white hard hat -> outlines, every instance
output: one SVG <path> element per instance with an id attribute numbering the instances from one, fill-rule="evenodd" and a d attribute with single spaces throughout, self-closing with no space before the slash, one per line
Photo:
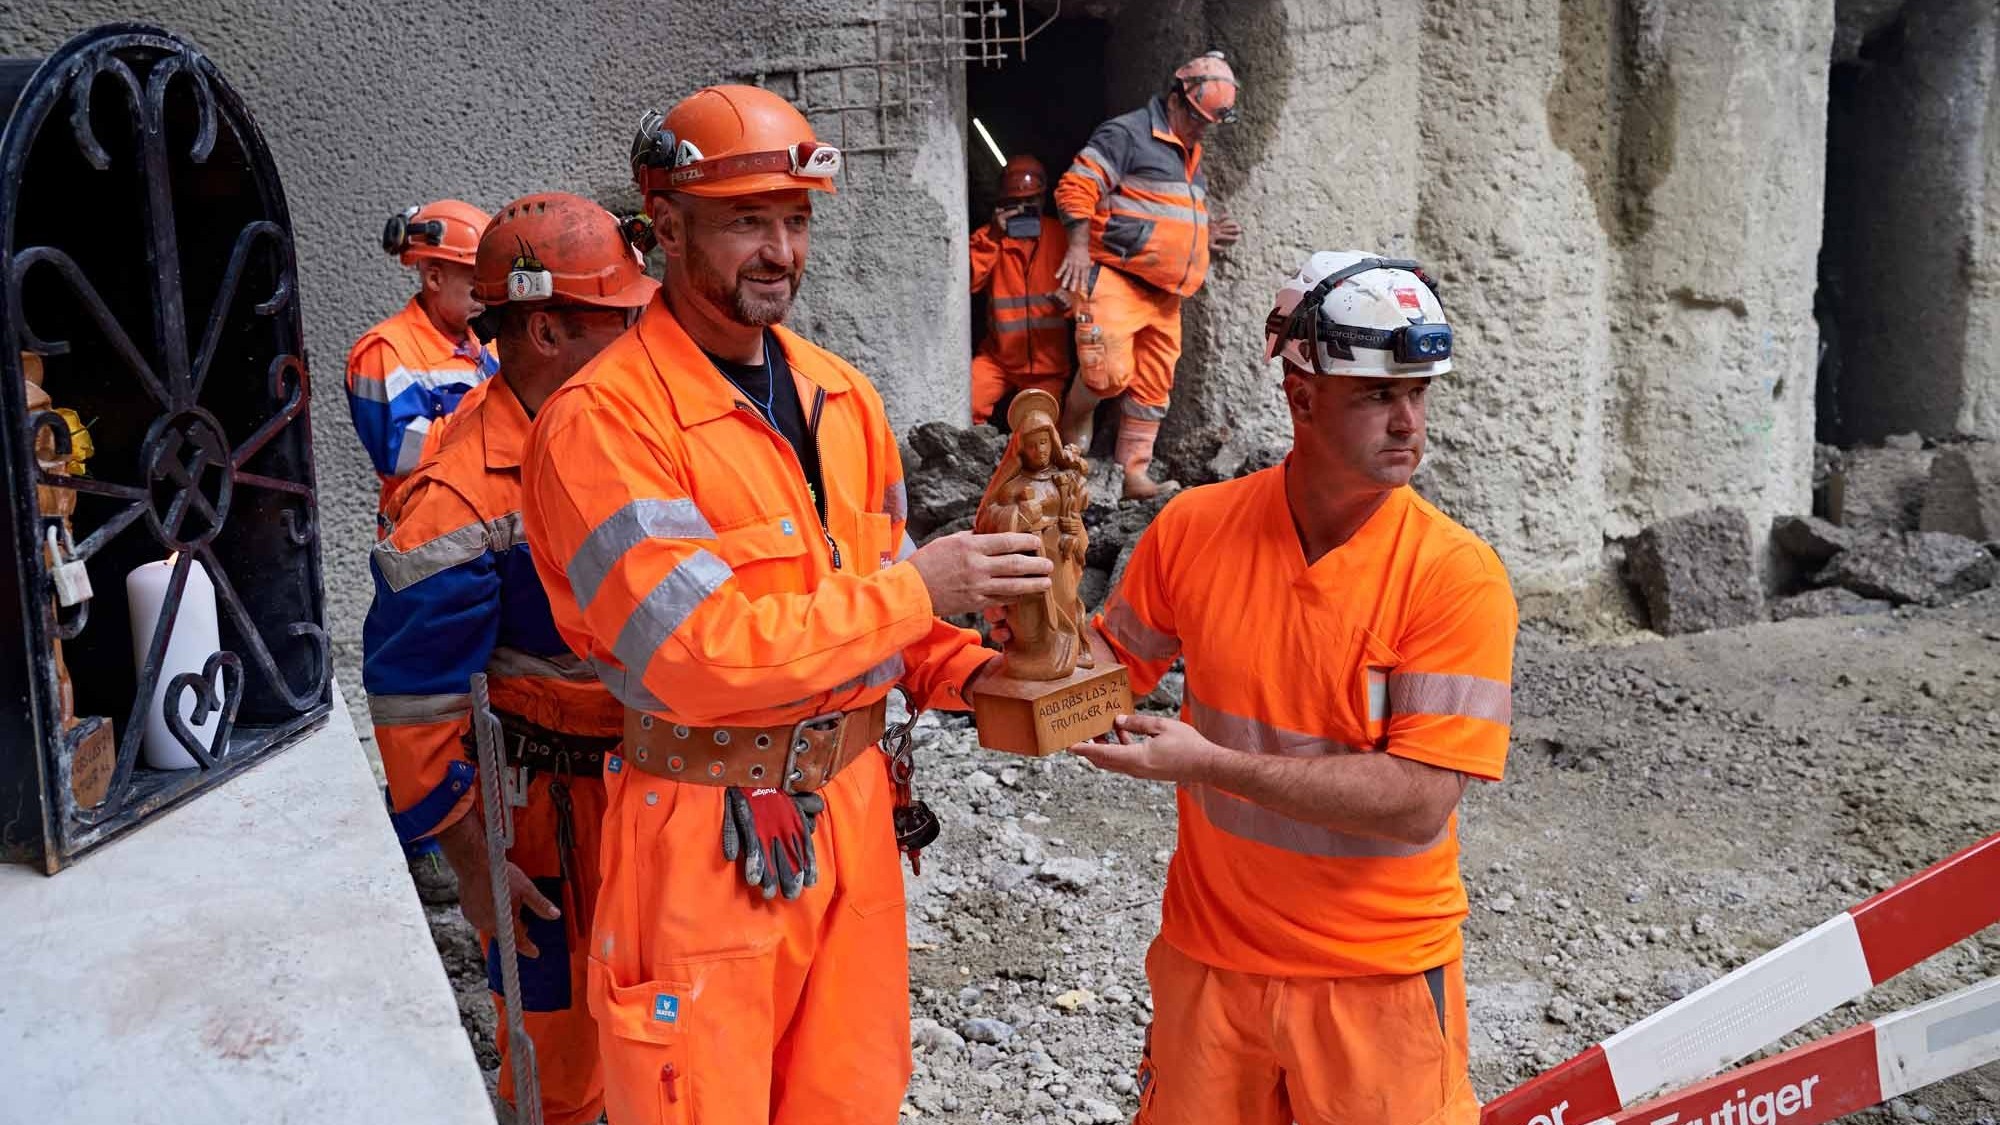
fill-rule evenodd
<path id="1" fill-rule="evenodd" d="M 1371 377 L 1429 377 L 1451 371 L 1452 333 L 1432 284 L 1415 261 L 1383 258 L 1355 251 L 1319 251 L 1311 255 L 1298 272 L 1281 287 L 1266 326 L 1266 359 L 1282 358 L 1314 374 Z"/>

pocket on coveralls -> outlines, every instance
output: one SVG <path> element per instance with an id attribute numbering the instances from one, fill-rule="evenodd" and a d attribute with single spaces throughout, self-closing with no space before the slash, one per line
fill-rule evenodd
<path id="1" fill-rule="evenodd" d="M 1356 627 L 1353 663 L 1349 672 L 1349 701 L 1359 727 L 1366 732 L 1368 747 L 1380 747 L 1386 737 L 1389 719 L 1388 678 L 1402 662 L 1397 651 L 1366 628 Z"/>
<path id="2" fill-rule="evenodd" d="M 657 1119 L 662 1122 L 691 1121 L 692 1079 L 683 1009 L 694 992 L 690 981 L 664 977 L 627 986 L 617 986 L 600 963 L 591 963 L 591 1007 L 599 1026 L 624 1043 L 626 1059 L 606 1059 L 623 1073 L 624 1081 L 636 1086 L 644 1082 L 656 1087 Z"/>

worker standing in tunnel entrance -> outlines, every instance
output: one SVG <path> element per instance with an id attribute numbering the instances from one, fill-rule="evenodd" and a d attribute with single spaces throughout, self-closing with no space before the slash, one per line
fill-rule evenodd
<path id="1" fill-rule="evenodd" d="M 1182 720 L 1120 715 L 1116 728 L 1133 742 L 1079 744 L 1071 749 L 1107 770 L 1178 785 L 1179 838 L 1147 967 L 1156 1013 L 1141 1064 L 1139 1125 L 1300 1125 L 1474 1124 L 1479 1110 L 1469 1079 L 1462 929 L 1468 903 L 1458 868 L 1457 807 L 1469 779 L 1500 780 L 1508 746 L 1516 604 L 1495 552 L 1410 490 L 1424 447 L 1427 389 L 1451 368 L 1451 333 L 1436 294 L 1414 262 L 1321 251 L 1281 288 L 1267 323 L 1267 358 L 1280 358 L 1295 442 L 1284 465 L 1176 496 L 1144 533 L 1096 626 L 1129 670 L 1134 697 L 1150 690 L 1178 656 L 1186 661 Z"/>
<path id="2" fill-rule="evenodd" d="M 805 273 L 817 194 L 833 192 L 842 153 L 818 140 L 798 109 L 766 89 L 732 85 L 705 88 L 641 122 L 631 164 L 667 268 L 662 291 L 633 328 L 546 403 L 525 458 L 524 526 L 561 635 L 625 706 L 621 752 L 607 765 L 602 887 L 593 929 L 588 987 L 605 1067 L 608 1118 L 619 1125 L 891 1125 L 911 1075 L 907 941 L 900 851 L 927 842 L 922 806 L 909 800 L 907 757 L 881 752 L 887 693 L 900 684 L 917 706 L 968 710 L 967 687 L 998 654 L 938 618 L 1048 591 L 1052 566 L 1029 534 L 945 535 L 897 561 L 908 507 L 897 443 L 876 390 L 856 368 L 782 327 Z"/>
<path id="3" fill-rule="evenodd" d="M 435 420 L 451 412 L 465 393 L 497 371 L 497 361 L 472 332 L 469 324 L 482 310 L 472 291 L 476 246 L 491 217 L 475 206 L 448 198 L 393 215 L 383 233 L 382 248 L 418 274 L 419 289 L 402 310 L 365 332 L 348 353 L 346 383 L 350 411 L 356 431 L 380 478 L 377 539 L 389 534 L 385 511 L 389 499 L 422 457 L 425 435 Z"/>
<path id="4" fill-rule="evenodd" d="M 1088 449 L 1093 412 L 1101 399 L 1119 397 L 1121 418 L 1114 458 L 1124 471 L 1124 497 L 1143 499 L 1157 495 L 1159 487 L 1148 474 L 1159 429 L 1169 407 L 1181 342 L 1181 302 L 1201 289 L 1209 268 L 1211 250 L 1237 242 L 1241 228 L 1227 216 L 1211 221 L 1201 139 L 1211 125 L 1235 120 L 1239 82 L 1220 51 L 1210 51 L 1177 68 L 1167 91 L 1140 108 L 1100 124 L 1059 182 L 1054 195 L 1068 239 L 1057 277 L 1064 288 L 1085 298 L 1077 314 L 1078 375 L 1065 402 L 1063 428 L 1066 442 Z"/>
<path id="5" fill-rule="evenodd" d="M 1008 160 L 1000 174 L 1000 200 L 990 221 L 970 236 L 971 291 L 988 295 L 988 331 L 972 361 L 972 419 L 975 424 L 987 422 L 1005 395 L 1027 389 L 1042 389 L 1061 401 L 1072 372 L 1071 294 L 1062 289 L 1056 274 L 1068 246 L 1062 224 L 1042 210 L 1048 182 L 1043 164 L 1032 156 L 1016 155 Z"/>
<path id="6" fill-rule="evenodd" d="M 522 458 L 532 417 L 552 393 L 627 326 L 657 290 L 616 217 L 575 194 L 551 193 L 526 196 L 502 208 L 477 245 L 472 296 L 493 311 L 503 368 L 498 376 L 472 389 L 387 508 L 394 530 L 370 555 L 376 592 L 364 629 L 364 682 L 392 800 L 392 824 L 406 844 L 435 839 L 460 880 L 463 912 L 480 933 L 496 1007 L 502 994 L 498 925 L 518 926 L 522 1018 L 535 1049 L 544 1123 L 576 1125 L 597 1120 L 604 1103 L 596 1030 L 584 998 L 585 956 L 597 885 L 599 827 L 604 809 L 602 770 L 617 742 L 623 710 L 559 637 L 521 530 Z M 479 787 L 468 751 L 471 676 L 486 672 L 500 725 L 516 841 L 507 854 L 507 882 L 527 910 L 496 917 L 483 818 L 474 806 Z M 518 1059 L 500 1020 L 500 1096 L 512 1103 Z"/>

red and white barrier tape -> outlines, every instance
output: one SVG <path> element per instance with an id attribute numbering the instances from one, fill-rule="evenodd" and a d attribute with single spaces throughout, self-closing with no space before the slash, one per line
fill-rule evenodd
<path id="1" fill-rule="evenodd" d="M 1619 1111 L 1630 1101 L 1651 1091 L 1685 1083 L 1723 1069 L 2000 918 L 2000 835 L 1995 835 L 1905 880 L 1652 1015 L 1486 1105 L 1480 1125 L 1579 1125 L 1604 1119 L 1628 1121 Z M 1859 1028 L 1801 1050 L 1834 1048 L 1851 1036 L 1880 1036 L 1880 1029 Z M 1758 1121 L 1717 1119 L 1716 1125 L 1765 1125 Z M 1913 1017 L 1935 1006 L 1928 1005 L 1890 1019 Z M 1805 1125 L 1801 1119 L 1785 1118 L 1785 1125 Z"/>
<path id="2" fill-rule="evenodd" d="M 1593 1123 L 1597 1125 L 1816 1125 L 1879 1103 L 2000 1058 L 2000 978 L 1993 978 L 1945 997 L 1814 1042 Z"/>

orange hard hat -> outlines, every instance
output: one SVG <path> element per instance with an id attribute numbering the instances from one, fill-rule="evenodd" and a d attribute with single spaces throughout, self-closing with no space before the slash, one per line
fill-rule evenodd
<path id="1" fill-rule="evenodd" d="M 1000 198 L 1007 200 L 1040 198 L 1046 187 L 1046 171 L 1041 161 L 1030 155 L 1017 155 L 1007 160 L 1000 174 Z"/>
<path id="2" fill-rule="evenodd" d="M 833 178 L 842 170 L 840 149 L 817 141 L 805 116 L 779 95 L 755 86 L 725 85 L 702 88 L 663 114 L 653 110 L 643 119 L 632 152 L 634 178 L 643 193 L 680 192 L 707 197 L 726 197 L 793 189 L 835 191 Z"/>
<path id="3" fill-rule="evenodd" d="M 397 255 L 404 266 L 412 266 L 425 259 L 449 261 L 468 265 L 473 263 L 481 233 L 491 219 L 489 215 L 471 204 L 455 199 L 446 199 L 419 206 L 414 206 L 391 217 L 384 229 L 382 243 L 385 252 Z"/>
<path id="4" fill-rule="evenodd" d="M 480 239 L 474 271 L 473 297 L 487 306 L 542 301 L 631 309 L 648 303 L 659 284 L 644 272 L 643 264 L 619 220 L 597 204 L 573 194 L 554 192 L 529 195 L 504 206 Z"/>
<path id="5" fill-rule="evenodd" d="M 1236 105 L 1239 83 L 1221 50 L 1212 50 L 1190 60 L 1175 71 L 1172 89 L 1179 94 L 1195 113 L 1211 123 L 1230 123 L 1236 120 Z"/>

